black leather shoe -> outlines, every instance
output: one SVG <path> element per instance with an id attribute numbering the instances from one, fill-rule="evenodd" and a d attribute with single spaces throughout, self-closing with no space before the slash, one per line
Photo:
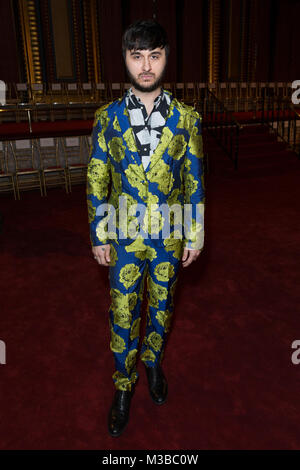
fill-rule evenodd
<path id="1" fill-rule="evenodd" d="M 152 399 L 156 404 L 160 405 L 166 402 L 168 390 L 168 386 L 167 381 L 160 365 L 153 367 L 149 367 L 144 364 L 145 366 L 148 382 L 150 395 Z"/>
<path id="2" fill-rule="evenodd" d="M 134 386 L 131 391 L 116 390 L 114 397 L 113 402 L 109 411 L 108 420 L 108 430 L 110 435 L 114 437 L 118 437 L 124 430 L 127 424 L 129 417 L 129 413 L 131 401 L 134 391 Z"/>

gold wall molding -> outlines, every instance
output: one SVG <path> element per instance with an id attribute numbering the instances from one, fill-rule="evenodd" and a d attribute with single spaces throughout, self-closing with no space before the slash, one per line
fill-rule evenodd
<path id="1" fill-rule="evenodd" d="M 27 81 L 30 83 L 42 83 L 42 71 L 40 54 L 39 39 L 35 4 L 34 0 L 19 0 L 18 3 L 24 51 L 24 56 L 26 69 Z"/>
<path id="2" fill-rule="evenodd" d="M 100 82 L 100 75 L 99 44 L 99 34 L 97 18 L 98 18 L 97 5 L 96 0 L 83 0 L 84 24 L 85 43 L 86 51 L 86 55 L 88 76 L 88 80 L 96 83 Z"/>
<path id="3" fill-rule="evenodd" d="M 209 83 L 214 83 L 219 81 L 219 74 L 220 52 L 220 0 L 209 0 L 209 10 L 208 19 L 209 23 L 208 32 L 209 36 L 208 41 L 208 79 Z"/>
<path id="4" fill-rule="evenodd" d="M 98 14 L 96 0 L 90 0 L 90 6 L 91 22 L 92 36 L 93 52 L 94 72 L 94 76 L 93 78 L 96 84 L 101 81 L 100 59 L 99 38 L 99 32 L 97 18 L 98 18 Z"/>
<path id="5" fill-rule="evenodd" d="M 73 39 L 75 58 L 76 75 L 77 81 L 81 81 L 81 49 L 80 45 L 79 28 L 78 19 L 79 21 L 78 6 L 78 0 L 72 0 L 72 17 L 73 35 Z"/>
<path id="6" fill-rule="evenodd" d="M 91 22 L 90 7 L 89 3 L 85 1 L 84 3 L 83 1 L 83 9 L 84 29 L 85 45 L 86 61 L 87 67 L 88 81 L 93 81 L 94 73 L 93 47 L 92 42 Z"/>

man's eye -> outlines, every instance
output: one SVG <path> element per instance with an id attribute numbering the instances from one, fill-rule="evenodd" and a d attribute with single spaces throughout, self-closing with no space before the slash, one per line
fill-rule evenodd
<path id="1" fill-rule="evenodd" d="M 152 56 L 152 58 L 157 59 L 158 59 L 158 56 Z"/>

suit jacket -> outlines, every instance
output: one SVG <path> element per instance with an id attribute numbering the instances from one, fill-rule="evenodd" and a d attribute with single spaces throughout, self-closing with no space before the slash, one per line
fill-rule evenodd
<path id="1" fill-rule="evenodd" d="M 163 247 L 181 242 L 185 247 L 203 250 L 204 240 L 204 210 L 205 196 L 203 167 L 202 118 L 193 108 L 173 98 L 171 93 L 165 90 L 172 97 L 165 125 L 159 142 L 151 158 L 150 164 L 145 170 L 138 152 L 126 105 L 124 96 L 99 108 L 95 114 L 92 137 L 92 143 L 88 162 L 87 181 L 87 193 L 88 215 L 90 227 L 90 239 L 93 246 L 104 245 L 114 239 L 119 244 L 133 244 L 137 249 L 149 241 Z M 176 207 L 175 213 L 169 209 Z"/>

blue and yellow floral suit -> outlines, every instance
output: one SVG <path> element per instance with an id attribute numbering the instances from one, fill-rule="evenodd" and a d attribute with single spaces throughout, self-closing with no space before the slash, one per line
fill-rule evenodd
<path id="1" fill-rule="evenodd" d="M 201 116 L 191 107 L 180 102 L 165 90 L 172 98 L 165 124 L 159 143 L 151 158 L 150 164 L 144 169 L 139 155 L 125 102 L 125 96 L 103 106 L 96 111 L 92 137 L 92 145 L 88 162 L 87 185 L 87 200 L 91 245 L 96 246 L 111 243 L 109 272 L 111 303 L 109 310 L 109 320 L 111 335 L 110 348 L 114 355 L 116 370 L 112 376 L 116 389 L 129 390 L 139 377 L 136 365 L 136 358 L 139 344 L 140 314 L 145 278 L 147 279 L 148 305 L 146 331 L 141 347 L 140 358 L 149 367 L 161 363 L 173 313 L 173 299 L 184 247 L 203 250 L 204 240 L 204 205 L 205 199 Z M 175 203 L 183 212 L 187 206 L 188 221 L 184 230 L 172 212 L 169 219 L 169 236 L 165 236 L 164 228 L 166 223 L 165 213 L 151 209 L 163 205 L 170 207 Z M 141 203 L 145 209 L 142 219 L 135 217 L 130 209 Z M 115 232 L 111 231 L 107 219 L 115 221 Z M 125 202 L 128 217 L 124 217 L 121 206 Z M 131 236 L 132 223 L 136 229 L 135 236 Z M 107 213 L 99 209 L 107 207 Z"/>

